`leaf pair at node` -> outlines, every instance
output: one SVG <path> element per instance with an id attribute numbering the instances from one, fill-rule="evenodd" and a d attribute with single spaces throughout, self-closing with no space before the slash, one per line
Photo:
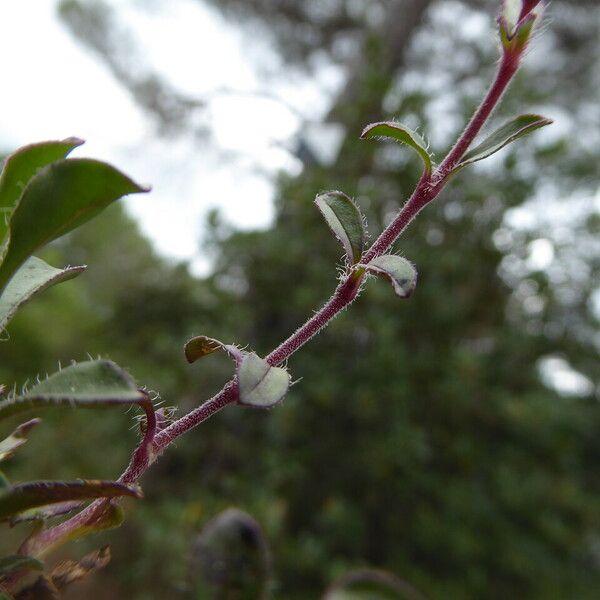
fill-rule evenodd
<path id="1" fill-rule="evenodd" d="M 457 165 L 453 166 L 448 175 L 455 173 L 464 167 L 484 159 L 490 156 L 516 140 L 553 122 L 549 119 L 535 114 L 524 114 L 508 121 L 488 136 L 478 145 L 464 154 Z M 368 125 L 361 134 L 361 139 L 390 139 L 408 145 L 419 155 L 423 162 L 425 174 L 430 177 L 433 165 L 432 156 L 429 152 L 423 138 L 409 128 L 393 121 L 387 121 Z"/>
<path id="2" fill-rule="evenodd" d="M 393 255 L 386 255 L 377 257 L 366 264 L 360 262 L 364 249 L 366 235 L 364 229 L 365 219 L 356 205 L 345 193 L 338 191 L 331 191 L 320 194 L 314 202 L 323 216 L 327 224 L 344 248 L 347 261 L 353 268 L 354 272 L 360 275 L 366 271 L 376 275 L 383 276 L 391 282 L 397 295 L 403 298 L 410 297 L 416 285 L 417 274 L 412 264 L 404 258 Z"/>
<path id="3" fill-rule="evenodd" d="M 260 357 L 253 352 L 245 352 L 232 345 L 228 345 L 207 336 L 196 336 L 186 343 L 184 349 L 187 361 L 192 363 L 216 351 L 222 351 L 228 354 L 234 361 L 236 365 L 236 375 L 239 391 L 239 404 L 260 408 L 269 408 L 280 402 L 288 391 L 290 384 L 290 375 L 286 369 L 270 365 L 266 360 Z"/>

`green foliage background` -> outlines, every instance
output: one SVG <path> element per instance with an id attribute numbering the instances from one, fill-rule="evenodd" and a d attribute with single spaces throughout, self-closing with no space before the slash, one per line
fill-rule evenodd
<path id="1" fill-rule="evenodd" d="M 596 383 L 599 376 L 596 345 L 598 318 L 589 299 L 598 281 L 598 209 L 581 210 L 562 239 L 551 230 L 518 230 L 507 225 L 506 212 L 545 190 L 569 204 L 571 196 L 595 193 L 598 149 L 569 133 L 535 139 L 505 153 L 493 165 L 465 170 L 407 232 L 397 249 L 420 270 L 417 291 L 409 301 L 399 301 L 384 282 L 372 281 L 357 302 L 308 347 L 290 360 L 289 368 L 298 382 L 280 408 L 264 413 L 232 406 L 176 444 L 143 481 L 147 499 L 128 508 L 129 519 L 121 530 L 102 537 L 113 543 L 113 565 L 91 583 L 94 598 L 183 598 L 193 534 L 219 510 L 235 504 L 262 523 L 272 546 L 276 598 L 306 600 L 318 597 L 328 582 L 349 568 L 368 565 L 389 569 L 433 598 L 595 599 L 600 582 L 598 546 L 600 417 L 596 396 L 562 397 L 542 384 L 537 367 L 542 356 L 561 355 Z M 419 165 L 395 149 L 357 140 L 361 128 L 373 115 L 418 120 L 425 135 L 441 125 L 428 121 L 437 98 L 426 76 L 408 92 L 403 78 L 409 71 L 449 72 L 457 116 L 468 114 L 491 72 L 492 44 L 448 29 L 440 18 L 431 20 L 429 36 L 412 45 L 404 72 L 380 73 L 374 67 L 354 102 L 335 109 L 349 133 L 335 166 L 306 165 L 300 176 L 279 178 L 274 227 L 262 232 L 234 232 L 215 214 L 211 215 L 206 250 L 215 258 L 214 274 L 201 281 L 192 279 L 185 265 L 173 265 L 158 257 L 118 206 L 52 248 L 52 264 L 90 264 L 89 271 L 80 279 L 48 292 L 13 321 L 8 342 L 0 344 L 0 381 L 23 383 L 27 377 L 88 353 L 108 355 L 184 412 L 220 387 L 232 370 L 226 359 L 215 355 L 190 368 L 183 363 L 182 344 L 192 334 L 205 334 L 266 353 L 317 308 L 333 288 L 340 251 L 311 202 L 317 191 L 340 188 L 358 200 L 375 236 L 415 183 Z M 90 416 L 69 411 L 46 417 L 26 448 L 11 463 L 13 477 L 113 477 L 125 463 L 135 439 L 128 416 L 111 412 Z M 564 4 L 559 3 L 549 44 L 552 61 L 521 72 L 502 109 L 502 116 L 549 107 L 584 127 L 585 107 L 596 95 L 589 55 L 598 31 L 586 11 L 597 11 L 593 6 L 570 7 L 571 21 L 560 20 Z M 553 270 L 525 268 L 530 241 L 542 237 L 554 241 Z M 302 40 L 293 39 L 290 60 L 303 61 Z M 455 56 L 428 41 L 438 35 L 448 39 Z M 369 47 L 373 66 L 381 49 L 375 40 Z M 479 10 L 461 2 L 459 11 Z M 459 87 L 470 76 L 472 86 Z"/>

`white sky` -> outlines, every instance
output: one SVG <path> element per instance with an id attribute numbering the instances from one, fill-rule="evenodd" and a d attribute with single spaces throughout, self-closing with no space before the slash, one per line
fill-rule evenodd
<path id="1" fill-rule="evenodd" d="M 226 95 L 211 103 L 210 114 L 216 142 L 222 150 L 234 152 L 238 159 L 233 163 L 219 159 L 214 151 L 184 135 L 169 140 L 157 139 L 152 122 L 95 56 L 77 43 L 55 15 L 56 0 L 0 1 L 0 46 L 4 85 L 0 100 L 0 146 L 7 150 L 30 142 L 76 136 L 86 140 L 86 144 L 72 154 L 108 160 L 139 182 L 153 185 L 152 194 L 125 200 L 130 211 L 139 218 L 142 228 L 163 255 L 191 260 L 194 272 L 205 272 L 209 265 L 197 249 L 203 218 L 208 208 L 218 206 L 228 220 L 239 226 L 249 228 L 266 226 L 272 216 L 272 184 L 269 176 L 281 169 L 297 170 L 301 167 L 284 147 L 300 126 L 300 118 L 282 104 L 263 98 Z M 189 94 L 199 94 L 223 87 L 245 90 L 258 90 L 262 82 L 241 34 L 200 3 L 180 0 L 152 4 L 156 11 L 145 11 L 139 2 L 112 0 L 141 47 L 142 56 L 176 88 Z M 310 108 L 314 119 L 327 107 L 327 94 L 322 90 L 336 85 L 336 75 L 325 71 L 323 86 L 299 80 L 288 82 L 279 91 L 290 104 L 299 101 Z M 277 55 L 258 43 L 264 57 L 276 64 Z"/>

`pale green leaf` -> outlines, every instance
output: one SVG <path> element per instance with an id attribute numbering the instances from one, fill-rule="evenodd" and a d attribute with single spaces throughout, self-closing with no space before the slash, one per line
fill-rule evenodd
<path id="1" fill-rule="evenodd" d="M 349 263 L 356 263 L 362 254 L 365 242 L 365 234 L 362 216 L 359 209 L 349 197 L 340 191 L 330 191 L 318 195 L 315 200 L 315 204 L 322 214 L 326 222 L 343 247 Z"/>
<path id="2" fill-rule="evenodd" d="M 509 121 L 486 138 L 474 148 L 468 151 L 462 158 L 456 169 L 458 169 L 488 157 L 514 141 L 540 128 L 552 123 L 552 120 L 533 114 L 525 114 Z"/>
<path id="3" fill-rule="evenodd" d="M 391 282 L 395 292 L 400 298 L 408 298 L 413 292 L 416 286 L 417 280 L 417 273 L 413 265 L 407 260 L 399 256 L 393 255 L 385 255 L 374 258 L 369 264 L 357 266 L 363 268 L 372 273 L 386 277 Z"/>
<path id="4" fill-rule="evenodd" d="M 270 366 L 267 361 L 259 357 L 254 353 L 249 353 L 244 356 L 238 371 L 239 387 L 239 403 L 262 408 L 270 407 L 278 403 L 284 396 L 289 388 L 290 376 L 284 368 Z"/>
<path id="5" fill-rule="evenodd" d="M 31 256 L 18 270 L 12 278 L 0 296 L 0 331 L 5 328 L 18 309 L 39 293 L 56 284 L 73 278 L 82 273 L 86 267 L 82 266 L 59 269 L 52 267 L 42 260 Z"/>

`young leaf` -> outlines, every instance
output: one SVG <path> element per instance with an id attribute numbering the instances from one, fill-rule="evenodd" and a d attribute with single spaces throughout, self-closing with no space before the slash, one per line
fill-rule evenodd
<path id="1" fill-rule="evenodd" d="M 185 357 L 190 364 L 216 351 L 224 351 L 237 361 L 241 359 L 241 352 L 235 346 L 224 344 L 218 340 L 205 336 L 196 336 L 187 341 L 184 347 Z"/>
<path id="2" fill-rule="evenodd" d="M 268 362 L 253 353 L 248 353 L 244 357 L 238 370 L 239 388 L 239 400 L 240 404 L 263 408 L 271 407 L 279 402 L 287 392 L 290 382 L 290 376 L 285 369 L 271 366 Z"/>
<path id="3" fill-rule="evenodd" d="M 111 481 L 93 480 L 78 480 L 74 481 L 34 481 L 12 486 L 0 493 L 0 520 L 4 520 L 27 510 L 37 507 L 67 501 L 92 499 L 97 498 L 110 498 L 126 496 L 137 498 L 142 498 L 141 490 L 136 486 L 130 486 Z"/>
<path id="4" fill-rule="evenodd" d="M 8 216 L 16 204 L 29 180 L 43 167 L 51 163 L 64 158 L 75 148 L 83 144 L 83 140 L 74 137 L 59 141 L 49 141 L 28 145 L 21 148 L 6 158 L 0 177 L 0 243 L 4 238 L 7 231 Z"/>
<path id="5" fill-rule="evenodd" d="M 322 214 L 326 222 L 343 247 L 349 262 L 353 264 L 359 260 L 365 244 L 365 234 L 362 216 L 359 209 L 349 197 L 340 191 L 331 191 L 319 194 L 315 200 L 315 204 Z"/>
<path id="6" fill-rule="evenodd" d="M 147 400 L 147 396 L 137 388 L 130 375 L 110 360 L 93 360 L 74 364 L 59 371 L 32 387 L 24 394 L 8 398 L 0 403 L 0 419 L 35 408 L 46 408 L 64 406 L 72 406 L 88 408 L 104 407 L 119 404 L 141 403 Z"/>
<path id="7" fill-rule="evenodd" d="M 462 158 L 455 170 L 488 157 L 514 141 L 540 128 L 552 123 L 552 120 L 533 114 L 524 114 L 506 123 L 501 127 L 495 131 L 477 146 L 466 153 Z"/>
<path id="8" fill-rule="evenodd" d="M 27 442 L 27 434 L 31 429 L 40 423 L 40 419 L 35 418 L 22 424 L 15 429 L 10 436 L 0 441 L 0 462 L 11 457 L 18 448 Z"/>
<path id="9" fill-rule="evenodd" d="M 43 168 L 31 178 L 11 216 L 9 223 L 9 237 L 0 271 L 0 291 L 4 288 L 12 276 L 31 254 L 44 245 L 88 221 L 114 201 L 127 194 L 143 192 L 148 191 L 108 164 L 90 159 L 70 159 L 55 162 Z"/>
<path id="10" fill-rule="evenodd" d="M 402 298 L 408 298 L 413 292 L 416 286 L 417 280 L 417 272 L 411 263 L 404 258 L 394 255 L 383 255 L 374 259 L 369 263 L 365 265 L 360 264 L 359 267 L 375 274 L 383 276 L 390 280 L 397 295 Z"/>
<path id="11" fill-rule="evenodd" d="M 40 561 L 30 556 L 16 554 L 18 555 L 12 555 L 0 558 L 0 579 L 17 571 L 43 570 L 43 563 Z"/>
<path id="12" fill-rule="evenodd" d="M 42 260 L 31 256 L 18 270 L 9 282 L 0 297 L 0 331 L 5 328 L 18 309 L 39 293 L 56 284 L 76 277 L 85 270 L 86 266 L 70 267 L 62 270 L 52 267 Z"/>
<path id="13" fill-rule="evenodd" d="M 387 121 L 370 124 L 366 127 L 361 134 L 361 139 L 378 138 L 386 138 L 406 144 L 416 151 L 424 163 L 424 168 L 427 173 L 431 173 L 432 167 L 432 159 L 427 149 L 427 145 L 421 136 L 409 128 L 399 123 L 392 121 Z"/>

